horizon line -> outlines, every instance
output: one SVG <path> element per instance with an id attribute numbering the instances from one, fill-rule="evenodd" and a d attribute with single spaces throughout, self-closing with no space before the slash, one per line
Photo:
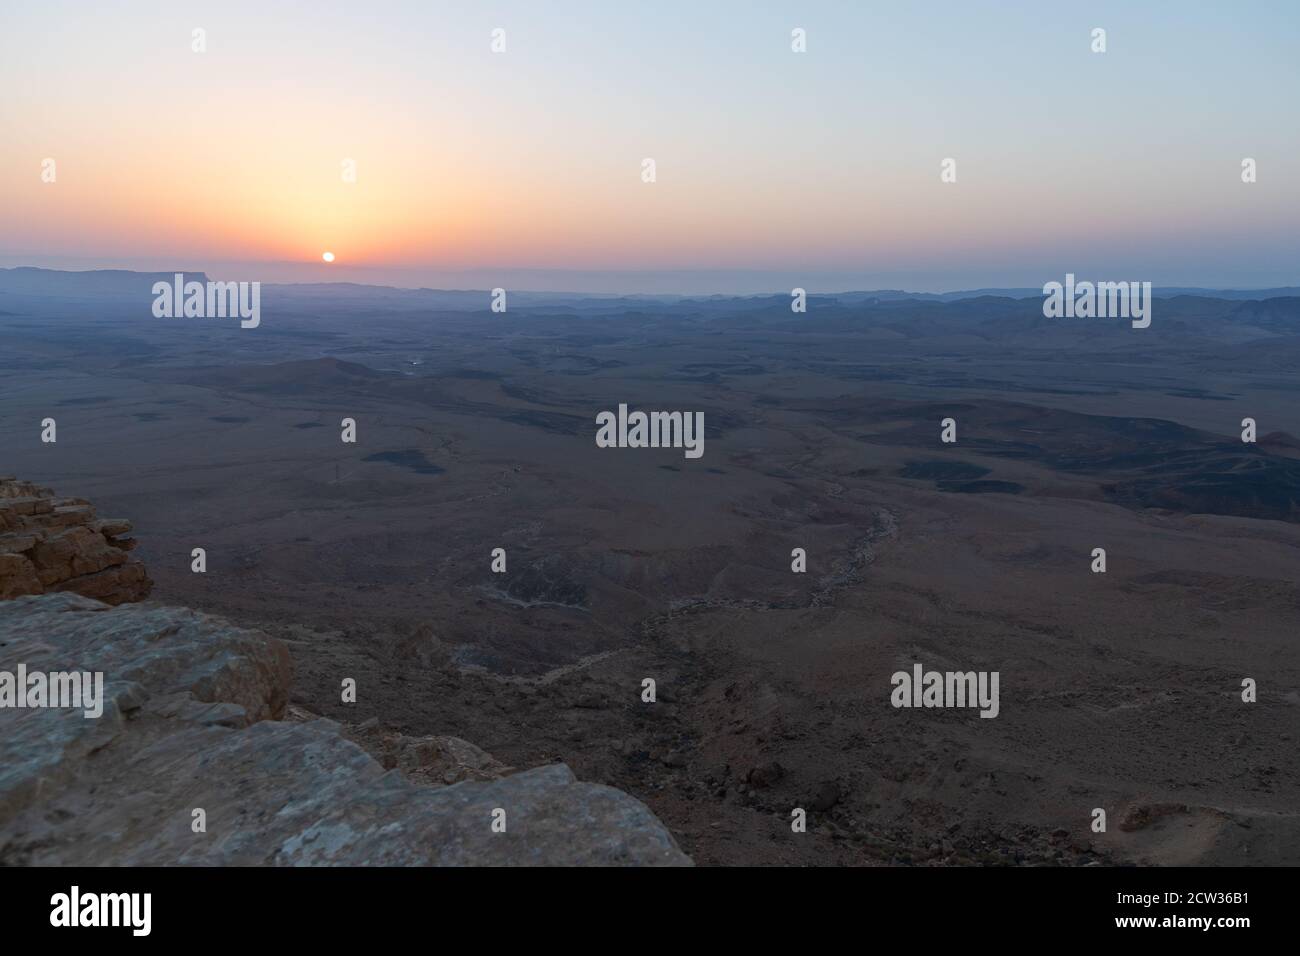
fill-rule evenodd
<path id="1" fill-rule="evenodd" d="M 521 287 L 507 289 L 509 293 L 557 297 L 569 296 L 589 298 L 666 298 L 696 299 L 703 298 L 756 299 L 791 295 L 792 290 L 784 288 L 767 291 L 739 292 L 698 292 L 690 293 L 631 291 L 620 292 L 530 289 Z M 1038 286 L 984 285 L 935 291 L 919 291 L 903 287 L 845 288 L 834 291 L 804 290 L 808 297 L 883 294 L 925 297 L 956 296 L 1014 292 L 1024 292 L 1034 295 L 1043 294 Z M 425 285 L 410 286 L 342 279 L 322 278 L 302 281 L 260 281 L 261 285 L 276 287 L 344 286 L 414 292 L 459 293 L 490 293 L 491 289 L 441 287 Z M 208 269 L 178 269 L 174 268 L 136 269 L 107 267 L 84 269 L 56 269 L 45 266 L 21 265 L 0 266 L 0 272 L 22 270 L 73 275 L 104 273 L 151 275 L 198 273 L 208 276 Z M 553 276 L 575 273 L 610 277 L 641 273 L 662 278 L 675 273 L 702 275 L 724 270 L 578 270 L 521 268 L 499 270 L 503 272 L 527 273 L 532 272 Z M 1274 284 L 1253 286 L 1215 285 L 1204 286 L 1182 285 L 1152 285 L 1153 291 L 1230 292 L 1242 293 L 1300 289 L 1300 279 L 1294 284 Z M 762 275 L 772 270 L 725 270 Z M 270 265 L 304 265 L 292 260 L 266 263 Z M 474 273 L 498 270 L 472 269 L 463 272 Z"/>

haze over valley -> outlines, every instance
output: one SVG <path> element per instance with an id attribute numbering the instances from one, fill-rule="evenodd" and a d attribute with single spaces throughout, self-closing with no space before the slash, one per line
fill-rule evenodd
<path id="1" fill-rule="evenodd" d="M 372 718 L 402 735 L 458 734 L 514 768 L 557 762 L 644 800 L 696 863 L 1291 862 L 1300 857 L 1294 736 L 1300 728 L 1294 634 L 1300 596 L 1300 447 L 1295 416 L 1300 297 L 1219 293 L 1156 295 L 1150 329 L 1108 319 L 1044 319 L 1041 297 L 810 296 L 806 314 L 792 314 L 789 296 L 705 299 L 514 297 L 507 313 L 490 312 L 490 293 L 268 285 L 257 329 L 230 318 L 153 318 L 149 274 L 66 274 L 0 270 L 5 472 L 93 500 L 103 513 L 130 515 L 156 601 L 215 612 L 286 640 L 295 665 L 291 705 L 357 726 Z M 942 671 L 1000 671 L 1000 714 L 891 707 L 891 675 L 919 664 Z M 596 415 L 619 407 L 702 411 L 705 453 L 596 446 Z M 1109 832 L 1084 836 L 1079 825 L 1094 805 L 1114 808 Z M 788 808 L 805 806 L 816 822 L 802 840 L 789 840 Z M 340 673 L 364 687 L 355 706 L 339 703 Z M 1261 702 L 1242 707 L 1241 678 L 1259 681 Z M 58 443 L 41 442 L 42 419 L 57 419 Z M 207 573 L 191 573 L 194 547 L 206 549 Z M 342 419 L 356 420 L 356 444 L 340 441 Z M 1258 422 L 1258 442 L 1241 441 L 1244 417 Z M 639 697 L 646 676 L 659 688 L 653 707 Z M 792 573 L 792 550 L 805 549 L 807 573 Z M 1096 547 L 1106 549 L 1106 573 L 1091 572 Z M 494 548 L 506 551 L 506 573 L 491 571 Z M 940 441 L 946 418 L 956 421 L 956 442 Z"/>

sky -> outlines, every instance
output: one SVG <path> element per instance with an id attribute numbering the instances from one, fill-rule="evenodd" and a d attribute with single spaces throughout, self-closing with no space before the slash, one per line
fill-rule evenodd
<path id="1" fill-rule="evenodd" d="M 1273 2 L 786 2 L 383 2 L 7 2 L 0 23 L 0 267 L 202 269 L 217 278 L 270 281 L 365 281 L 407 286 L 692 294 L 884 288 L 936 291 L 1000 286 L 1035 287 L 1064 276 L 1252 289 L 1300 282 L 1300 2 Z M 1255 159 L 1257 182 L 1242 183 L 1242 159 Z M 793 29 L 806 30 L 806 53 L 791 51 Z M 1106 53 L 1093 53 L 1093 29 L 1106 30 Z M 943 160 L 955 160 L 956 182 L 941 181 Z M 492 30 L 504 30 L 505 52 L 492 52 Z M 655 182 L 643 182 L 643 160 L 654 159 Z M 206 51 L 193 51 L 194 29 L 205 30 Z M 343 161 L 355 161 L 355 182 L 344 182 Z"/>

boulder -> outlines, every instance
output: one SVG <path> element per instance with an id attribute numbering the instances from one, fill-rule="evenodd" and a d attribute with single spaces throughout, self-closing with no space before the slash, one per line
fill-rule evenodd
<path id="1" fill-rule="evenodd" d="M 115 605 L 145 599 L 153 586 L 142 564 L 128 557 L 136 542 L 125 536 L 132 528 L 125 519 L 98 519 L 92 506 L 83 499 L 58 497 L 49 489 L 11 478 L 0 478 L 0 600 L 55 591 L 71 591 Z"/>
<path id="2" fill-rule="evenodd" d="M 0 708 L 0 865 L 690 865 L 670 834 L 642 803 L 614 788 L 579 782 L 562 763 L 513 774 L 475 746 L 454 738 L 390 737 L 394 768 L 386 770 L 336 723 L 298 711 L 287 721 L 290 662 L 284 645 L 256 631 L 190 609 L 126 605 L 116 607 L 64 592 L 0 602 L 0 672 L 77 670 L 103 672 L 103 716 L 88 719 L 80 709 Z M 472 773 L 478 778 L 448 785 L 408 778 L 400 767 Z"/>

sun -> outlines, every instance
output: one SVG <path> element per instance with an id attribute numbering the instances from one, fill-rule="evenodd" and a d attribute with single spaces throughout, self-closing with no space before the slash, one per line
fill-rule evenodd
<path id="1" fill-rule="evenodd" d="M 335 259 L 335 255 L 331 252 L 327 251 L 323 253 L 322 258 L 326 263 L 332 263 Z"/>

